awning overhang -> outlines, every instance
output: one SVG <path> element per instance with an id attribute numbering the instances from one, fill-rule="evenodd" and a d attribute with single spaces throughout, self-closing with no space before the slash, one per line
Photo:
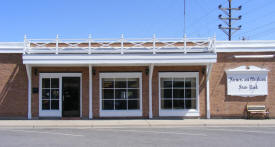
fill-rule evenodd
<path id="1" fill-rule="evenodd" d="M 114 55 L 106 54 L 93 54 L 89 55 L 85 54 L 23 54 L 23 64 L 40 65 L 87 65 L 91 64 L 96 65 L 136 65 L 159 64 L 165 64 L 169 65 L 186 64 L 201 64 L 205 65 L 211 63 L 216 63 L 217 59 L 216 53 L 203 53 L 183 54 L 180 53 L 176 54 L 154 54 L 156 55 L 148 54 L 112 54 Z"/>

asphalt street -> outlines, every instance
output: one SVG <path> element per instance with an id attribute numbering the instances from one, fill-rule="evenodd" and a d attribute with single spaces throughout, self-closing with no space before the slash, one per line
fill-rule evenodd
<path id="1" fill-rule="evenodd" d="M 56 146 L 63 147 L 85 147 L 89 146 L 112 147 L 130 147 L 151 146 L 172 147 L 176 146 L 201 147 L 256 147 L 271 147 L 275 146 L 275 127 L 218 127 L 212 126 L 214 127 L 109 127 L 87 128 L 0 128 L 0 147 L 46 147 L 50 146 L 52 147 Z"/>

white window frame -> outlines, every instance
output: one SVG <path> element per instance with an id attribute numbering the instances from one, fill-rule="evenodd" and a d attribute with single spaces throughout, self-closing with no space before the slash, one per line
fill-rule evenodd
<path id="1" fill-rule="evenodd" d="M 99 89 L 100 95 L 100 117 L 135 117 L 142 116 L 142 73 L 140 72 L 115 72 L 109 73 L 111 72 L 106 73 L 100 73 L 100 85 Z M 104 78 L 139 78 L 139 109 L 137 110 L 102 110 L 102 79 Z"/>
<path id="2" fill-rule="evenodd" d="M 62 109 L 63 111 L 62 104 L 62 78 L 65 77 L 80 77 L 80 117 L 82 117 L 82 73 L 40 73 L 39 76 L 39 117 L 62 117 Z M 58 78 L 59 80 L 59 110 L 42 110 L 42 78 Z"/>
<path id="3" fill-rule="evenodd" d="M 159 72 L 159 92 L 159 116 L 200 116 L 199 97 L 199 72 Z M 161 109 L 161 78 L 196 78 L 196 109 L 173 109 L 169 110 L 165 109 Z"/>

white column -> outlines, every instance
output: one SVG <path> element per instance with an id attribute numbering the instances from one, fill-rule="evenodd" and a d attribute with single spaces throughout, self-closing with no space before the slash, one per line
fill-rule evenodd
<path id="1" fill-rule="evenodd" d="M 92 65 L 89 65 L 89 119 L 92 119 L 93 118 L 93 114 L 91 113 L 93 113 L 92 108 Z"/>
<path id="2" fill-rule="evenodd" d="M 32 89 L 32 79 L 31 81 L 32 73 L 32 69 L 31 65 L 26 65 L 26 68 L 28 80 L 28 119 L 32 119 L 31 104 Z"/>
<path id="3" fill-rule="evenodd" d="M 149 70 L 149 118 L 153 118 L 152 109 L 152 79 L 154 67 L 154 64 L 151 64 Z"/>
<path id="4" fill-rule="evenodd" d="M 210 110 L 210 84 L 209 80 L 211 73 L 212 69 L 212 65 L 214 64 L 207 64 L 206 71 L 206 101 L 207 115 L 207 119 L 210 119 L 211 115 Z"/>

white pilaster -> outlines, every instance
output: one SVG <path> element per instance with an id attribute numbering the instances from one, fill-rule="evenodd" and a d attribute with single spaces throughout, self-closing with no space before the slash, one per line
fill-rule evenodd
<path id="1" fill-rule="evenodd" d="M 93 113 L 92 108 L 92 73 L 93 75 L 92 70 L 92 65 L 89 65 L 89 119 L 92 119 L 93 118 L 93 114 L 91 113 Z"/>
<path id="2" fill-rule="evenodd" d="M 151 64 L 149 67 L 149 118 L 153 118 L 152 109 L 152 79 L 154 67 L 154 64 Z"/>
<path id="3" fill-rule="evenodd" d="M 206 101 L 207 115 L 207 119 L 210 119 L 211 115 L 210 110 L 210 84 L 209 80 L 211 73 L 212 69 L 212 65 L 214 64 L 207 64 L 206 71 Z"/>
<path id="4" fill-rule="evenodd" d="M 31 65 L 26 64 L 26 68 L 28 80 L 28 119 L 32 119 L 31 104 L 32 89 L 32 79 L 31 81 L 32 73 L 32 69 Z"/>

